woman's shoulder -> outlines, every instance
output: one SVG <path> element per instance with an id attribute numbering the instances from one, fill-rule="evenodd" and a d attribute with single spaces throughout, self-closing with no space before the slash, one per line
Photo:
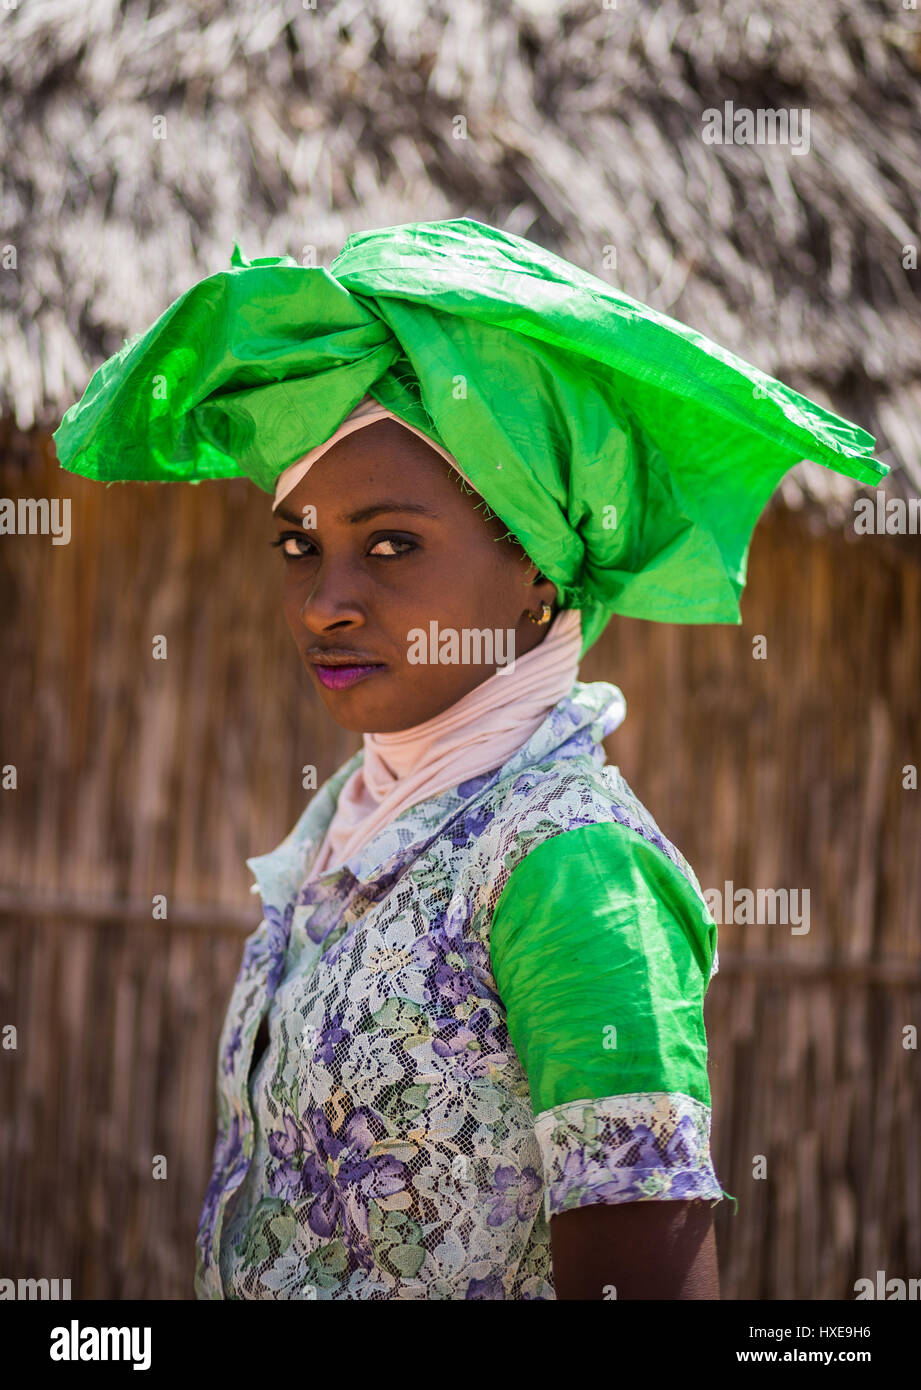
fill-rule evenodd
<path id="1" fill-rule="evenodd" d="M 670 879 L 678 892 L 684 883 L 687 903 L 697 903 L 702 914 L 709 916 L 701 886 L 693 869 L 681 850 L 665 835 L 652 814 L 615 765 L 593 762 L 591 758 L 575 757 L 534 764 L 493 785 L 471 810 L 470 821 L 476 825 L 475 835 L 459 864 L 459 888 L 495 907 L 515 870 L 540 846 L 543 869 L 556 862 L 570 876 L 587 856 L 602 857 L 611 870 L 654 876 L 660 883 Z"/>
<path id="2" fill-rule="evenodd" d="M 641 837 L 672 861 L 699 890 L 692 868 L 676 845 L 663 833 L 652 814 L 624 778 L 616 765 L 594 763 L 588 758 L 568 758 L 534 765 L 493 787 L 488 795 L 492 833 L 497 859 L 509 873 L 538 843 L 586 826 L 615 823 L 631 835 Z"/>
<path id="3" fill-rule="evenodd" d="M 512 904 L 514 921 L 548 912 L 556 920 L 561 899 L 577 917 L 596 915 L 600 904 L 620 898 L 634 902 L 638 912 L 683 924 L 694 943 L 709 979 L 717 972 L 716 930 L 695 872 L 678 847 L 663 833 L 652 814 L 614 765 L 587 765 L 574 760 L 530 769 L 498 802 L 492 823 L 494 851 L 490 873 L 489 900 L 493 907 L 490 935 L 499 904 Z"/>

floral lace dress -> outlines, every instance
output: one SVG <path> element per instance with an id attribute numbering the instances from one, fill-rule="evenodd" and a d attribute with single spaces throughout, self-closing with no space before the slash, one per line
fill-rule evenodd
<path id="1" fill-rule="evenodd" d="M 616 686 L 576 682 L 524 746 L 502 765 L 406 810 L 345 864 L 305 883 L 343 784 L 364 756 L 360 751 L 319 789 L 288 836 L 273 852 L 249 860 L 263 904 L 263 921 L 248 938 L 221 1034 L 217 1070 L 218 1135 L 196 1242 L 195 1292 L 205 1299 L 554 1299 L 549 1222 L 554 1214 L 590 1203 L 723 1197 L 710 1157 L 710 1102 L 702 999 L 717 966 L 716 929 L 693 871 L 606 759 L 601 741 L 623 718 L 623 698 Z M 254 1064 L 254 1040 L 264 1018 L 269 1042 Z"/>

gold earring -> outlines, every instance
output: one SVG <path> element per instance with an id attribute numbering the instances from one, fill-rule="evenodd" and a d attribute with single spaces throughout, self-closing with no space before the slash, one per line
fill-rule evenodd
<path id="1" fill-rule="evenodd" d="M 540 615 L 529 613 L 529 620 L 535 624 L 542 625 L 549 621 L 552 611 L 551 607 L 547 602 L 543 602 L 541 606 Z"/>

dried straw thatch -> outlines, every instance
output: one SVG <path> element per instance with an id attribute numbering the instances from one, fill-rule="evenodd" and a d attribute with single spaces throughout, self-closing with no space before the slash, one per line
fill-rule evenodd
<path id="1" fill-rule="evenodd" d="M 765 8 L 744 0 L 559 5 L 543 0 L 350 0 L 170 3 L 100 0 L 77 7 L 55 0 L 32 0 L 2 15 L 1 131 L 5 132 L 3 238 L 18 263 L 0 275 L 0 404 L 22 430 L 53 423 L 85 386 L 89 371 L 197 279 L 226 266 L 234 236 L 249 255 L 286 253 L 327 263 L 352 230 L 466 214 L 529 236 L 689 324 L 870 429 L 894 472 L 886 488 L 909 496 L 921 490 L 921 270 L 903 264 L 921 239 L 918 168 L 921 161 L 921 15 L 872 0 L 775 1 Z M 729 100 L 737 107 L 810 112 L 808 152 L 795 155 L 790 144 L 704 144 L 702 113 Z M 802 465 L 787 476 L 779 497 L 833 520 L 843 521 L 856 486 L 825 469 Z"/>

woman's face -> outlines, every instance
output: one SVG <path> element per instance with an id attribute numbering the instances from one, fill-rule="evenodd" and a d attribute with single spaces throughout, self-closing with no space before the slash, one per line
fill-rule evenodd
<path id="1" fill-rule="evenodd" d="M 284 611 L 301 656 L 326 709 L 341 727 L 357 732 L 386 733 L 407 729 L 439 714 L 505 664 L 539 644 L 550 627 L 529 622 L 544 600 L 555 607 L 556 587 L 537 570 L 497 516 L 486 518 L 482 498 L 463 490 L 458 474 L 439 454 L 395 421 L 383 420 L 353 432 L 326 452 L 274 512 L 284 567 Z M 314 657 L 349 655 L 355 665 L 379 663 L 379 669 L 339 689 L 322 683 Z"/>

